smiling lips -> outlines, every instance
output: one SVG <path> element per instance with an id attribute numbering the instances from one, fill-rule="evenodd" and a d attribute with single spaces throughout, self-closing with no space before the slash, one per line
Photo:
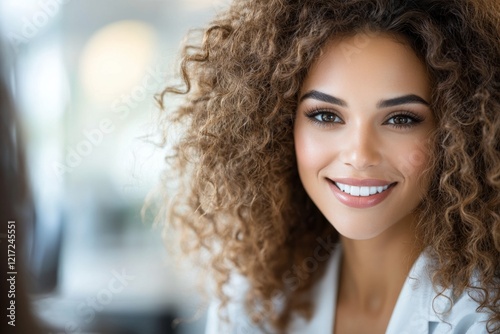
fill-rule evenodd
<path id="1" fill-rule="evenodd" d="M 391 192 L 394 187 L 397 183 L 390 183 L 386 181 L 373 179 L 358 180 L 356 179 L 334 179 L 336 180 L 327 179 L 330 187 L 333 193 L 340 202 L 350 207 L 357 208 L 366 208 L 374 206 L 383 201 Z"/>

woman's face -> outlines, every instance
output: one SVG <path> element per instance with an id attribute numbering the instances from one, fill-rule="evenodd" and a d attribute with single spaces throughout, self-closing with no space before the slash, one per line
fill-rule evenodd
<path id="1" fill-rule="evenodd" d="M 310 69 L 301 89 L 296 115 L 294 135 L 299 174 L 304 187 L 311 199 L 340 234 L 347 238 L 360 240 L 373 238 L 393 228 L 410 226 L 415 217 L 414 212 L 427 190 L 429 182 L 424 178 L 423 172 L 428 164 L 430 135 L 435 126 L 434 116 L 429 106 L 430 98 L 430 82 L 424 65 L 407 45 L 386 34 L 362 34 L 330 42 L 316 62 Z"/>

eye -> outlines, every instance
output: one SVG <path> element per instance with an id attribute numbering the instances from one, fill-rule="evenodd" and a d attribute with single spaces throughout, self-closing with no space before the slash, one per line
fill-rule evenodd
<path id="1" fill-rule="evenodd" d="M 322 112 L 315 115 L 314 118 L 318 121 L 328 123 L 336 123 L 341 122 L 341 119 L 336 115 L 335 114 Z"/>
<path id="2" fill-rule="evenodd" d="M 403 112 L 405 113 L 400 113 L 390 116 L 390 118 L 384 123 L 400 128 L 407 128 L 412 127 L 423 121 L 422 117 L 412 113 L 408 112 Z"/>
<path id="3" fill-rule="evenodd" d="M 306 112 L 306 116 L 311 120 L 322 125 L 332 124 L 337 123 L 343 123 L 343 120 L 336 114 L 332 112 L 323 110 L 311 110 L 313 111 Z"/>
<path id="4" fill-rule="evenodd" d="M 401 116 L 396 116 L 391 118 L 387 123 L 390 124 L 397 124 L 401 125 L 406 124 L 410 124 L 414 122 L 415 121 L 411 118 L 407 116 L 403 116 L 399 115 Z"/>

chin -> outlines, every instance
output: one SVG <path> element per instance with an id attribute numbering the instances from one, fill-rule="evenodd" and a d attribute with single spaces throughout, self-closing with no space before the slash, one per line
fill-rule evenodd
<path id="1" fill-rule="evenodd" d="M 367 228 L 367 226 L 352 226 L 352 224 L 331 224 L 341 236 L 348 239 L 355 240 L 368 240 L 376 238 L 384 233 L 389 227 L 383 228 Z"/>

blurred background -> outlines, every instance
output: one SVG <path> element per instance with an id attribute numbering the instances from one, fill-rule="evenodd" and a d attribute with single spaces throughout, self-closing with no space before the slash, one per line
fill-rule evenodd
<path id="1" fill-rule="evenodd" d="M 153 228 L 151 216 L 143 222 L 140 212 L 147 195 L 157 183 L 163 160 L 162 152 L 150 142 L 157 138 L 155 119 L 158 112 L 154 97 L 173 77 L 181 41 L 189 29 L 202 26 L 228 4 L 227 0 L 0 0 L 0 19 L 3 38 L 2 52 L 7 81 L 19 114 L 26 155 L 27 174 L 33 197 L 35 221 L 27 230 L 26 257 L 17 261 L 25 266 L 29 294 L 35 315 L 53 333 L 203 333 L 205 319 L 203 314 L 197 319 L 172 328 L 172 320 L 178 317 L 190 318 L 195 314 L 199 301 L 192 285 L 194 278 L 192 274 L 176 270 L 163 244 L 160 228 Z"/>

